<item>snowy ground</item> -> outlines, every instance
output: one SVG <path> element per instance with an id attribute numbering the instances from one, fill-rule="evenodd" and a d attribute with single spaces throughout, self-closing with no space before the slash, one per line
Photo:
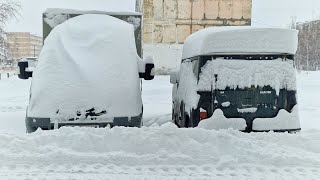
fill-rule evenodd
<path id="1" fill-rule="evenodd" d="M 0 80 L 0 179 L 291 179 L 320 179 L 320 72 L 304 72 L 298 76 L 300 112 L 303 131 L 297 134 L 277 133 L 252 133 L 248 134 L 230 130 L 212 131 L 197 128 L 191 129 L 179 129 L 169 122 L 171 117 L 171 87 L 168 76 L 159 76 L 154 81 L 144 82 L 143 90 L 144 112 L 145 127 L 140 129 L 118 127 L 110 129 L 78 128 L 64 128 L 53 131 L 38 131 L 33 134 L 25 134 L 24 123 L 25 109 L 28 102 L 28 93 L 30 81 L 22 81 L 15 77 Z"/>

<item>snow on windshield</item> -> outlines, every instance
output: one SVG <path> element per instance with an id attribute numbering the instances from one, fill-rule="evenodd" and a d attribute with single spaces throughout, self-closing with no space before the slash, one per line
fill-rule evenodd
<path id="1" fill-rule="evenodd" d="M 199 31 L 189 36 L 186 40 L 184 45 L 182 59 L 185 59 L 201 55 L 209 55 L 225 53 L 244 53 L 248 54 L 257 53 L 282 53 L 295 54 L 297 49 L 298 39 L 298 31 L 290 29 L 270 28 L 237 27 L 211 27 Z"/>
<path id="2" fill-rule="evenodd" d="M 296 90 L 296 71 L 294 67 L 294 60 L 284 60 L 280 59 L 272 60 L 227 60 L 220 58 L 207 61 L 207 63 L 201 68 L 201 72 L 199 76 L 198 89 L 200 91 L 211 91 L 211 88 L 216 89 L 222 90 L 228 87 L 234 89 L 238 88 L 242 89 L 253 86 L 257 87 L 257 86 L 261 87 L 269 85 L 279 94 L 280 89 Z M 215 81 L 215 75 L 217 75 L 217 84 Z"/>
<path id="3" fill-rule="evenodd" d="M 183 101 L 185 104 L 186 112 L 189 113 L 190 113 L 191 109 L 197 107 L 199 99 L 200 99 L 200 95 L 197 94 L 197 79 L 194 74 L 193 71 L 192 63 L 189 61 L 190 62 L 182 63 L 181 65 L 179 77 L 179 86 L 177 91 L 178 99 L 179 101 Z"/>
<path id="4" fill-rule="evenodd" d="M 55 27 L 46 40 L 40 55 L 38 65 L 34 72 L 31 90 L 31 97 L 28 112 L 28 117 L 47 117 L 55 115 L 58 110 L 66 116 L 73 116 L 78 111 L 83 111 L 94 108 L 99 112 L 106 111 L 108 116 L 113 117 L 127 117 L 138 116 L 142 111 L 142 104 L 138 72 L 137 55 L 134 36 L 134 26 L 123 21 L 107 15 L 82 15 L 71 19 L 62 24 Z"/>

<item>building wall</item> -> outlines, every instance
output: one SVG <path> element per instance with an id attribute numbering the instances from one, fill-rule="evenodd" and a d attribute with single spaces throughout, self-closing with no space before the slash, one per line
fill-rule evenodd
<path id="1" fill-rule="evenodd" d="M 7 35 L 8 56 L 8 58 L 13 59 L 18 59 L 26 57 L 38 57 L 39 54 L 42 48 L 42 37 L 35 35 L 34 35 L 29 32 L 8 32 Z"/>
<path id="2" fill-rule="evenodd" d="M 251 18 L 252 0 L 144 0 L 143 8 L 144 20 L 144 43 L 163 43 L 167 44 L 178 43 L 183 43 L 186 38 L 192 33 L 204 28 L 212 26 L 235 26 L 251 25 Z"/>

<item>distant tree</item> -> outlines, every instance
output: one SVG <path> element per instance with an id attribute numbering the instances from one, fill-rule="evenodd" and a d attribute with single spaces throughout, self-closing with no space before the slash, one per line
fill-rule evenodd
<path id="1" fill-rule="evenodd" d="M 0 25 L 3 29 L 3 27 L 7 22 L 13 18 L 15 18 L 20 14 L 21 6 L 19 1 L 13 0 L 0 0 Z"/>
<path id="2" fill-rule="evenodd" d="M 21 9 L 21 5 L 19 1 L 17 0 L 0 0 L 0 48 L 7 48 L 7 45 L 5 36 L 6 32 L 4 30 L 4 26 L 11 20 L 17 18 L 20 14 Z"/>
<path id="3" fill-rule="evenodd" d="M 307 70 L 311 71 L 320 69 L 320 20 L 316 20 L 314 21 L 302 23 L 299 23 L 296 25 L 296 29 L 299 30 L 299 41 L 298 50 L 296 54 L 296 64 L 299 70 Z"/>

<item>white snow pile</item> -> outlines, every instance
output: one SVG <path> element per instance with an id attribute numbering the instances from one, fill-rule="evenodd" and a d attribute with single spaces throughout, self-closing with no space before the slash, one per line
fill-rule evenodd
<path id="1" fill-rule="evenodd" d="M 226 60 L 221 58 L 217 58 L 207 62 L 201 69 L 201 72 L 199 77 L 198 88 L 199 91 L 211 91 L 211 88 L 216 89 L 222 90 L 228 87 L 234 89 L 238 88 L 242 89 L 253 86 L 257 87 L 257 86 L 261 87 L 269 85 L 276 90 L 277 94 L 279 94 L 279 90 L 283 88 L 290 90 L 296 90 L 296 71 L 294 67 L 294 62 L 291 60 L 284 60 L 280 59 L 272 60 L 236 60 L 238 59 Z M 215 82 L 215 75 L 217 75 L 217 82 Z"/>
<path id="2" fill-rule="evenodd" d="M 213 129 L 217 130 L 224 129 L 245 130 L 247 126 L 246 123 L 245 119 L 241 118 L 226 118 L 224 115 L 222 110 L 220 109 L 216 109 L 213 114 L 210 118 L 200 121 L 198 125 L 199 128 L 208 129 Z"/>
<path id="3" fill-rule="evenodd" d="M 221 103 L 221 106 L 224 107 L 229 107 L 231 103 L 229 101 Z"/>
<path id="4" fill-rule="evenodd" d="M 180 73 L 178 74 L 179 78 L 179 86 L 177 90 L 178 103 L 179 102 L 184 101 L 186 112 L 189 113 L 191 112 L 192 108 L 196 108 L 198 104 L 200 97 L 200 96 L 197 92 L 197 79 L 194 74 L 193 71 L 192 63 L 190 62 L 186 62 L 188 63 L 182 63 L 180 69 Z"/>
<path id="5" fill-rule="evenodd" d="M 199 31 L 189 36 L 186 40 L 184 45 L 182 59 L 185 59 L 201 55 L 208 55 L 225 53 L 236 54 L 243 53 L 247 53 L 251 54 L 256 53 L 260 54 L 263 53 L 282 53 L 295 54 L 297 49 L 298 41 L 298 30 L 275 28 L 264 28 L 242 27 L 211 27 Z"/>
<path id="6" fill-rule="evenodd" d="M 161 75 L 168 75 L 173 71 L 177 69 L 180 65 L 182 53 L 183 45 L 181 44 L 158 44 L 154 43 L 156 44 L 144 44 L 143 47 L 143 53 L 144 57 L 148 56 L 152 56 L 154 58 L 156 74 Z"/>
<path id="7" fill-rule="evenodd" d="M 196 128 L 192 129 L 179 129 L 169 122 L 160 127 L 127 128 L 121 127 L 98 129 L 92 128 L 66 127 L 52 131 L 41 131 L 28 135 L 20 136 L 0 133 L 0 175 L 21 172 L 23 178 L 27 174 L 51 174 L 57 178 L 57 174 L 68 175 L 72 173 L 80 177 L 87 174 L 100 174 L 116 176 L 126 175 L 127 179 L 133 175 L 155 180 L 155 176 L 172 177 L 187 176 L 191 178 L 200 177 L 226 179 L 278 179 L 286 178 L 291 179 L 320 179 L 320 131 L 314 130 L 296 134 L 280 133 L 243 133 L 232 130 L 223 130 L 219 131 Z"/>
<path id="8" fill-rule="evenodd" d="M 29 117 L 52 117 L 58 112 L 67 118 L 73 118 L 77 111 L 85 111 L 95 107 L 96 112 L 107 111 L 107 116 L 112 117 L 127 117 L 138 116 L 142 111 L 142 105 L 139 76 L 138 75 L 138 61 L 141 61 L 136 51 L 133 25 L 113 17 L 106 15 L 82 15 L 71 19 L 62 24 L 55 27 L 46 40 L 43 48 L 39 57 L 39 63 L 33 74 L 30 103 L 27 112 Z"/>
<path id="9" fill-rule="evenodd" d="M 44 19 L 45 22 L 52 28 L 56 27 L 57 25 L 61 24 L 69 19 L 69 16 L 66 14 L 57 14 L 59 15 L 51 13 L 47 12 L 49 13 L 46 13 L 46 17 Z"/>
<path id="10" fill-rule="evenodd" d="M 283 109 L 278 112 L 278 115 L 274 118 L 256 118 L 253 122 L 253 130 L 261 130 L 259 131 L 268 130 L 272 130 L 291 129 L 298 129 L 301 127 L 300 124 L 299 116 L 298 105 L 294 106 L 291 112 L 292 113 L 290 113 Z"/>
<path id="11" fill-rule="evenodd" d="M 97 14 L 118 15 L 122 15 L 131 16 L 127 18 L 129 23 L 134 25 L 135 28 L 139 27 L 141 23 L 141 19 L 132 16 L 141 15 L 140 13 L 132 12 L 113 12 L 101 11 L 91 10 L 87 11 L 81 10 L 65 9 L 55 8 L 49 8 L 44 12 L 45 16 L 44 21 L 52 28 L 64 22 L 70 18 L 70 15 L 76 15 L 93 14 Z"/>

